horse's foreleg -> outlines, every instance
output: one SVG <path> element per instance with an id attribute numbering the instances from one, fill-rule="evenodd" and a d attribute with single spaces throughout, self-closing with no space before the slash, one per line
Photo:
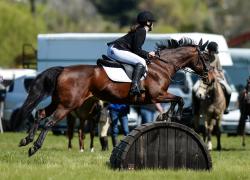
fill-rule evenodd
<path id="1" fill-rule="evenodd" d="M 30 157 L 31 156 L 34 154 L 41 148 L 47 134 L 50 128 L 54 126 L 57 122 L 63 119 L 69 112 L 69 110 L 63 109 L 57 109 L 54 114 L 44 119 L 47 119 L 47 123 L 45 125 L 43 129 L 39 135 L 36 141 L 34 142 L 33 147 L 30 148 L 28 153 Z"/>
<path id="2" fill-rule="evenodd" d="M 162 118 L 164 120 L 168 122 L 171 122 L 173 117 L 174 117 L 174 110 L 177 103 L 175 102 L 171 102 L 171 103 L 170 107 L 166 113 L 163 113 Z"/>
<path id="3" fill-rule="evenodd" d="M 176 115 L 177 120 L 179 120 L 180 122 L 182 115 L 184 103 L 184 101 L 182 97 L 178 97 L 178 102 L 177 100 L 178 106 L 178 107 Z"/>
<path id="4" fill-rule="evenodd" d="M 212 141 L 211 140 L 212 136 L 213 124 L 212 119 L 206 119 L 206 123 L 205 124 L 207 131 L 207 138 L 208 150 L 212 150 Z"/>
<path id="5" fill-rule="evenodd" d="M 216 120 L 216 130 L 217 144 L 217 150 L 219 150 L 220 152 L 221 148 L 221 135 L 220 122 L 222 117 L 221 116 L 223 115 L 220 115 Z"/>
<path id="6" fill-rule="evenodd" d="M 88 122 L 90 122 L 90 141 L 91 139 L 90 144 L 90 151 L 93 152 L 94 152 L 94 142 L 95 130 L 94 119 L 92 119 Z"/>
<path id="7" fill-rule="evenodd" d="M 165 115 L 165 112 L 162 116 L 163 118 L 161 119 L 165 120 L 166 117 L 164 116 L 167 116 L 167 121 L 171 121 L 171 120 L 174 115 L 174 110 L 177 103 L 178 103 L 178 109 L 176 114 L 177 120 L 180 120 L 181 118 L 183 108 L 184 104 L 183 98 L 178 96 L 176 96 L 167 92 L 163 94 L 162 95 L 157 97 L 158 98 L 153 98 L 153 100 L 157 101 L 155 102 L 163 103 L 167 103 L 171 102 L 170 108 L 169 109 Z"/>

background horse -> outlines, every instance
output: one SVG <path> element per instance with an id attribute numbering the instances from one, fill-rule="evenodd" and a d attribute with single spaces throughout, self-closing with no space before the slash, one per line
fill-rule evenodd
<path id="1" fill-rule="evenodd" d="M 217 79 L 217 76 L 220 74 L 214 70 L 211 70 L 208 74 L 208 76 L 210 76 L 212 80 L 211 82 L 207 84 L 202 81 L 200 81 L 200 85 L 195 93 L 195 97 L 193 97 L 194 118 L 194 127 L 196 131 L 199 131 L 200 122 L 201 118 L 204 122 L 205 126 L 205 130 L 203 133 L 203 138 L 206 143 L 207 140 L 208 150 L 212 150 L 212 144 L 211 139 L 212 133 L 214 126 L 215 126 L 217 141 L 217 150 L 221 150 L 221 143 L 220 139 L 221 135 L 221 128 L 220 130 L 221 121 L 224 111 L 226 107 L 226 101 L 224 93 L 222 88 L 221 85 Z"/>
<path id="2" fill-rule="evenodd" d="M 178 104 L 178 108 L 176 116 L 180 120 L 184 103 L 183 98 L 174 95 L 167 92 L 171 79 L 177 71 L 186 67 L 190 68 L 199 75 L 205 77 L 208 70 L 210 56 L 204 51 L 208 42 L 202 45 L 202 39 L 197 46 L 191 39 L 183 39 L 178 42 L 175 40 L 169 40 L 167 44 L 160 44 L 157 51 L 158 57 L 154 57 L 150 59 L 151 62 L 148 66 L 148 70 L 147 77 L 140 83 L 146 90 L 145 92 L 137 96 L 131 96 L 129 95 L 131 84 L 130 82 L 121 83 L 110 80 L 102 66 L 88 65 L 78 65 L 66 67 L 53 67 L 46 70 L 39 75 L 38 75 L 30 89 L 27 98 L 24 103 L 19 112 L 19 118 L 23 119 L 28 116 L 31 112 L 45 96 L 52 96 L 51 104 L 38 112 L 39 118 L 35 120 L 34 124 L 27 136 L 20 141 L 19 146 L 24 146 L 33 141 L 37 128 L 37 127 L 41 120 L 47 120 L 44 128 L 40 133 L 37 139 L 29 150 L 29 156 L 33 155 L 42 145 L 49 129 L 56 123 L 65 117 L 72 111 L 80 106 L 89 98 L 94 96 L 108 102 L 114 103 L 139 104 L 167 103 L 171 102 L 170 108 L 167 113 L 162 117 L 172 117 L 175 105 Z"/>
<path id="3" fill-rule="evenodd" d="M 239 132 L 236 132 L 240 135 L 242 135 L 242 146 L 245 146 L 245 127 L 246 121 L 249 117 L 250 119 L 250 76 L 247 82 L 246 88 L 240 93 L 239 98 L 239 106 L 240 112 L 241 114 L 237 131 Z"/>
<path id="4" fill-rule="evenodd" d="M 90 149 L 92 153 L 94 150 L 94 142 L 95 130 L 100 117 L 101 107 L 100 100 L 97 99 L 93 97 L 91 97 L 78 108 L 67 115 L 67 120 L 68 134 L 67 132 L 68 138 L 68 148 L 71 149 L 72 147 L 72 141 L 74 130 L 76 119 L 79 119 L 79 126 L 78 130 L 79 146 L 80 152 L 83 152 L 84 150 L 85 129 L 86 125 L 90 126 L 89 127 L 90 137 Z"/>

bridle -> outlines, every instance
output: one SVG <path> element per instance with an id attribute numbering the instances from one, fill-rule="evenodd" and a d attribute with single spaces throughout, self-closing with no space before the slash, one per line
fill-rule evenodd
<path id="1" fill-rule="evenodd" d="M 207 80 L 209 68 L 205 62 L 203 58 L 201 58 L 202 54 L 201 49 L 200 51 L 199 46 L 196 46 L 196 50 L 198 51 L 198 56 L 197 61 L 195 65 L 196 66 L 201 62 L 203 66 L 203 73 L 204 71 L 203 75 L 200 75 L 195 72 L 195 71 L 188 69 L 177 66 L 176 64 L 171 61 L 169 61 L 166 59 L 161 58 L 160 55 L 160 50 L 156 50 L 156 58 L 161 61 L 165 63 L 173 65 L 176 71 L 177 73 L 177 71 L 182 69 L 183 71 L 191 73 L 196 75 L 202 79 Z M 209 83 L 206 81 L 204 81 L 204 83 Z"/>

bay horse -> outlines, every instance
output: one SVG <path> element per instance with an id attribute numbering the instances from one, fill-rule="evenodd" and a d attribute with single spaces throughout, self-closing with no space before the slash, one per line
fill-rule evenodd
<path id="1" fill-rule="evenodd" d="M 250 76 L 247 81 L 247 83 L 245 89 L 240 93 L 239 98 L 239 105 L 240 113 L 241 113 L 238 127 L 237 132 L 237 134 L 242 135 L 242 146 L 245 146 L 245 127 L 246 121 L 249 117 L 250 119 Z"/>
<path id="2" fill-rule="evenodd" d="M 199 83 L 200 83 L 198 88 L 196 92 L 193 93 L 193 97 L 194 119 L 194 127 L 195 131 L 199 131 L 199 128 L 201 120 L 203 120 L 205 128 L 205 129 L 202 133 L 204 142 L 208 142 L 207 143 L 208 150 L 212 150 L 212 144 L 211 140 L 212 132 L 215 126 L 217 141 L 217 150 L 221 150 L 221 140 L 220 142 L 221 134 L 221 120 L 223 115 L 226 108 L 226 101 L 224 93 L 221 85 L 218 79 L 219 73 L 215 70 L 210 70 L 208 74 L 210 78 L 210 83 L 204 83 L 201 79 Z"/>
<path id="3" fill-rule="evenodd" d="M 92 98 L 87 99 L 81 106 L 73 111 L 67 115 L 67 125 L 68 145 L 68 149 L 72 149 L 72 141 L 74 132 L 74 128 L 76 120 L 79 119 L 78 137 L 79 143 L 79 148 L 80 152 L 83 152 L 85 148 L 84 147 L 85 132 L 85 128 L 87 124 L 88 123 L 90 135 L 90 151 L 93 152 L 94 150 L 94 143 L 95 129 L 99 120 L 101 109 L 102 108 L 100 102 L 100 100 L 94 97 L 90 97 Z"/>
<path id="4" fill-rule="evenodd" d="M 172 117 L 176 103 L 178 106 L 176 117 L 180 120 L 184 103 L 182 97 L 176 96 L 167 92 L 170 83 L 175 73 L 179 70 L 187 67 L 191 69 L 197 74 L 206 79 L 209 66 L 209 55 L 205 50 L 208 40 L 204 45 L 201 38 L 199 44 L 195 44 L 193 40 L 186 38 L 178 41 L 170 39 L 164 43 L 157 44 L 157 56 L 148 58 L 151 62 L 148 66 L 148 71 L 147 76 L 140 84 L 147 90 L 140 95 L 134 96 L 129 95 L 131 84 L 130 82 L 115 82 L 110 80 L 102 66 L 94 65 L 77 65 L 65 67 L 53 67 L 46 70 L 37 76 L 30 89 L 27 98 L 22 106 L 18 117 L 23 120 L 38 104 L 45 96 L 52 96 L 51 104 L 43 109 L 38 110 L 39 117 L 35 121 L 33 126 L 26 137 L 20 140 L 19 146 L 24 146 L 33 141 L 38 125 L 42 119 L 46 121 L 45 127 L 40 133 L 33 145 L 28 152 L 29 156 L 33 155 L 41 148 L 49 129 L 75 109 L 79 107 L 89 98 L 94 96 L 102 100 L 113 103 L 136 104 L 171 103 L 169 110 L 165 113 L 163 117 Z"/>

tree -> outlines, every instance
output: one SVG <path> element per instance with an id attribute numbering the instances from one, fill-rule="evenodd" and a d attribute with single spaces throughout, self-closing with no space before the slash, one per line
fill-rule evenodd
<path id="1" fill-rule="evenodd" d="M 141 0 L 97 0 L 93 0 L 94 5 L 95 5 L 100 13 L 106 18 L 112 22 L 119 24 L 120 27 L 128 26 L 129 25 L 133 22 L 138 10 L 137 7 Z"/>
<path id="2" fill-rule="evenodd" d="M 37 34 L 46 31 L 46 27 L 44 23 L 41 19 L 37 18 L 33 18 L 27 5 L 4 1 L 0 1 L 0 48 L 0 67 L 12 67 L 17 66 L 14 61 L 15 57 L 22 53 L 22 45 L 25 43 L 30 43 L 36 46 Z"/>
<path id="3" fill-rule="evenodd" d="M 44 8 L 41 14 L 44 18 L 47 24 L 49 32 L 54 32 L 52 33 L 59 32 L 94 32 L 117 31 L 118 27 L 116 25 L 104 20 L 90 0 L 59 0 L 61 1 L 55 0 L 50 0 L 43 3 Z"/>
<path id="4" fill-rule="evenodd" d="M 139 4 L 139 8 L 141 9 L 145 9 L 150 10 L 155 14 L 158 20 L 158 22 L 155 30 L 158 32 L 162 32 L 163 26 L 167 30 L 173 31 L 184 32 L 200 31 L 204 31 L 206 25 L 209 21 L 208 20 L 207 14 L 208 10 L 206 5 L 205 2 L 197 0 L 181 0 L 177 1 L 167 0 L 144 0 Z M 170 31 L 166 31 L 164 32 L 168 32 Z"/>

